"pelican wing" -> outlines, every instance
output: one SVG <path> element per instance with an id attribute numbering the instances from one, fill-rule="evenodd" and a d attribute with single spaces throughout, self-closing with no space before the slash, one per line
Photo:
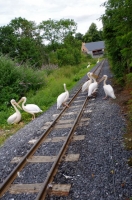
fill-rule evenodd
<path id="1" fill-rule="evenodd" d="M 7 120 L 8 124 L 12 124 L 17 123 L 21 120 L 21 113 L 14 113 L 14 114 L 10 116 Z"/>
<path id="2" fill-rule="evenodd" d="M 98 88 L 98 84 L 99 83 L 95 82 L 93 83 L 92 83 L 89 85 L 88 96 L 92 96 L 90 95 Z"/>
<path id="3" fill-rule="evenodd" d="M 26 104 L 28 105 L 24 106 L 25 111 L 33 113 L 43 112 L 42 111 L 37 105 L 33 104 Z"/>
<path id="4" fill-rule="evenodd" d="M 14 114 L 10 116 L 7 120 L 8 124 L 13 124 L 17 117 L 16 113 L 14 113 Z"/>
<path id="5" fill-rule="evenodd" d="M 114 92 L 114 91 L 111 85 L 107 84 L 109 85 L 104 85 L 103 87 L 106 95 L 107 95 L 115 99 L 116 98 Z"/>
<path id="6" fill-rule="evenodd" d="M 69 97 L 69 92 L 67 91 L 62 93 L 58 96 L 57 101 L 57 108 L 61 108 L 59 107 L 63 104 L 62 103 L 66 102 Z"/>
<path id="7" fill-rule="evenodd" d="M 86 81 L 82 86 L 82 92 L 86 91 L 88 89 L 91 82 L 90 80 Z"/>

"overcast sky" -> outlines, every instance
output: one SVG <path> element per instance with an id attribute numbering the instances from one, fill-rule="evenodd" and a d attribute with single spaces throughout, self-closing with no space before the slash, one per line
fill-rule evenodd
<path id="1" fill-rule="evenodd" d="M 104 15 L 105 9 L 102 5 L 106 0 L 0 0 L 0 27 L 5 26 L 10 23 L 11 20 L 20 17 L 27 19 L 29 21 L 33 21 L 37 23 L 35 24 L 39 24 L 40 22 L 48 20 L 49 18 L 54 20 L 67 19 L 73 19 L 77 24 L 77 32 L 84 34 L 87 32 L 91 23 L 95 23 L 97 26 L 98 30 L 102 28 L 102 22 L 98 20 L 103 13 Z"/>

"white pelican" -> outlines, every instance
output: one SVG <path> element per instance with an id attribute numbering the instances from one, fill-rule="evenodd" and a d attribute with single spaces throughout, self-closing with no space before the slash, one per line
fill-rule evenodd
<path id="1" fill-rule="evenodd" d="M 44 112 L 35 104 L 30 104 L 24 105 L 27 99 L 26 97 L 23 97 L 19 100 L 18 105 L 21 101 L 22 103 L 22 107 L 25 112 L 32 114 L 32 120 L 35 119 L 35 113 Z"/>
<path id="2" fill-rule="evenodd" d="M 58 96 L 57 101 L 57 108 L 58 110 L 61 106 L 62 105 L 68 107 L 70 107 L 66 104 L 66 100 L 67 101 L 69 97 L 69 93 L 67 89 L 66 90 L 66 85 L 64 82 L 63 86 L 64 84 L 64 88 L 65 92 L 62 93 Z"/>
<path id="3" fill-rule="evenodd" d="M 84 92 L 84 91 L 88 90 L 89 86 L 92 82 L 92 79 L 90 75 L 90 72 L 88 72 L 87 75 L 90 80 L 86 81 L 82 86 L 82 92 Z"/>
<path id="4" fill-rule="evenodd" d="M 88 95 L 90 98 L 95 91 L 96 93 L 96 91 L 98 88 L 98 84 L 95 78 L 94 77 L 93 73 L 90 73 L 90 75 L 94 82 L 89 85 L 88 94 Z"/>
<path id="5" fill-rule="evenodd" d="M 8 124 L 14 124 L 19 123 L 19 122 L 21 119 L 21 114 L 19 110 L 17 108 L 18 106 L 21 110 L 21 108 L 13 98 L 10 102 L 11 102 L 11 104 L 14 108 L 16 112 L 10 116 L 7 120 Z"/>
<path id="6" fill-rule="evenodd" d="M 99 59 L 98 57 L 97 63 L 99 63 Z"/>
<path id="7" fill-rule="evenodd" d="M 106 81 L 108 77 L 107 75 L 103 75 L 103 76 L 99 82 L 102 82 L 100 81 L 104 80 L 104 84 L 103 88 L 106 96 L 102 99 L 107 99 L 108 96 L 114 99 L 116 99 L 116 97 L 114 93 L 114 91 L 111 85 L 110 84 L 106 84 Z"/>
<path id="8" fill-rule="evenodd" d="M 90 64 L 88 64 L 87 68 L 91 67 L 90 66 Z"/>

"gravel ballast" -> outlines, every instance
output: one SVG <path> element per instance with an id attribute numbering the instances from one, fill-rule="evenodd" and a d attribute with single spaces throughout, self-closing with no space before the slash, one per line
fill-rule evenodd
<path id="1" fill-rule="evenodd" d="M 130 156 L 131 152 L 125 150 L 123 140 L 123 135 L 125 132 L 126 125 L 124 117 L 121 113 L 121 109 L 116 102 L 116 99 L 114 100 L 110 98 L 107 100 L 101 100 L 105 95 L 103 89 L 103 85 L 102 81 L 99 85 L 98 93 L 96 98 L 89 99 L 86 109 L 93 112 L 84 112 L 83 117 L 90 118 L 88 126 L 78 127 L 75 132 L 75 135 L 85 135 L 85 139 L 81 141 L 72 142 L 69 147 L 67 153 L 71 153 L 80 154 L 79 160 L 76 162 L 64 162 L 60 164 L 58 171 L 59 172 L 55 177 L 54 182 L 64 184 L 68 183 L 71 184 L 71 189 L 68 197 L 60 197 L 50 196 L 45 199 L 48 200 L 77 200 L 75 199 L 84 200 L 131 200 L 132 196 L 132 169 L 127 163 Z M 54 119 L 53 114 L 59 113 L 60 111 L 56 109 L 56 103 L 47 111 L 20 130 L 6 141 L 4 145 L 0 149 L 0 184 L 3 181 L 16 165 L 9 162 L 16 156 L 23 156 L 33 146 L 27 142 L 32 139 L 36 139 L 40 137 L 43 132 L 42 128 L 45 122 L 50 122 Z M 27 166 L 27 170 L 21 174 L 22 176 L 26 175 L 29 184 L 33 182 L 30 177 L 28 178 L 32 170 L 36 171 L 38 169 L 40 169 L 38 174 L 35 173 L 34 181 L 41 182 L 44 177 L 44 172 L 50 165 L 46 164 L 44 168 L 39 163 L 34 165 L 31 171 L 30 165 Z M 8 193 L 1 198 L 3 200 L 34 200 L 36 195 L 30 194 L 16 195 Z M 107 62 L 101 72 L 101 78 L 105 73 L 110 78 L 113 78 Z M 85 75 L 77 84 L 70 93 L 70 95 L 86 81 L 87 77 Z M 51 152 L 57 152 L 57 143 L 52 145 Z M 112 84 L 109 78 L 107 83 Z M 25 183 L 24 178 L 20 182 Z M 63 130 L 61 134 L 66 134 Z M 87 96 L 86 92 L 83 94 Z M 17 179 L 16 183 L 20 181 Z M 64 176 L 70 176 L 67 178 Z"/>

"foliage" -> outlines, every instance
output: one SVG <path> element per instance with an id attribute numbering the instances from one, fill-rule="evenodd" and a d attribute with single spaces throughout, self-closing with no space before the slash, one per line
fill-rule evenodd
<path id="1" fill-rule="evenodd" d="M 36 91 L 43 86 L 44 86 L 45 82 L 44 78 L 44 74 L 39 71 L 36 71 L 29 67 L 25 66 L 16 66 L 15 62 L 10 59 L 7 57 L 1 56 L 0 59 L 0 77 L 1 77 L 0 81 L 1 95 L 0 101 L 1 107 L 0 105 L 0 110 L 5 110 L 11 99 L 15 99 L 18 100 L 21 96 L 26 95 L 28 91 L 32 90 Z"/>
<path id="2" fill-rule="evenodd" d="M 0 28 L 0 42 L 1 50 L 0 48 L 1 53 L 5 55 L 7 54 L 12 58 L 16 58 L 20 64 L 22 62 L 24 63 L 29 62 L 30 66 L 35 67 L 41 67 L 43 62 L 45 61 L 43 54 L 45 47 L 46 46 L 42 45 L 42 40 L 37 30 L 37 27 L 35 23 L 31 21 L 29 21 L 20 17 L 18 18 L 16 18 L 9 23 L 9 25 L 5 26 Z"/>
<path id="3" fill-rule="evenodd" d="M 81 43 L 83 39 L 83 35 L 80 33 L 76 33 L 77 28 L 77 24 L 71 19 L 64 19 L 56 20 L 50 19 L 42 22 L 38 25 L 33 21 L 29 21 L 24 18 L 19 17 L 14 19 L 6 26 L 0 27 L 0 53 L 4 55 L 8 55 L 9 56 L 16 61 L 17 61 L 18 65 L 24 64 L 28 64 L 29 67 L 39 69 L 52 64 L 55 64 L 56 66 L 77 65 L 81 62 L 81 53 L 80 49 L 81 47 Z M 97 26 L 93 22 L 89 29 L 90 37 L 94 40 L 100 40 L 101 35 L 101 31 L 97 31 Z"/>
<path id="4" fill-rule="evenodd" d="M 62 65 L 63 62 L 64 66 L 65 65 L 72 63 L 72 64 L 79 63 L 80 58 L 79 54 L 80 46 L 77 52 L 76 46 L 74 50 L 74 44 L 69 45 L 73 47 L 72 48 L 72 55 L 68 55 L 68 57 L 64 58 L 62 63 L 58 58 L 58 53 L 55 52 L 61 48 L 62 52 L 68 52 L 67 47 L 66 45 L 63 45 L 66 37 L 71 34 L 71 36 L 75 34 L 77 28 L 77 24 L 71 19 L 60 19 L 59 21 L 50 19 L 46 21 L 43 21 L 37 26 L 35 22 L 31 21 L 29 21 L 24 18 L 19 17 L 12 20 L 11 21 L 8 25 L 0 28 L 0 53 L 7 55 L 7 53 L 10 57 L 16 59 L 19 64 L 22 63 L 28 63 L 28 67 L 29 66 L 33 68 L 40 68 L 44 65 L 51 64 L 57 64 Z M 49 44 L 45 45 L 44 46 L 44 41 Z M 70 61 L 66 62 L 64 62 L 68 60 Z M 71 50 L 71 47 L 68 49 Z M 74 40 L 78 41 L 77 39 Z"/>
<path id="5" fill-rule="evenodd" d="M 76 40 L 70 33 L 69 35 L 67 35 L 63 41 L 63 45 L 58 49 L 56 53 L 57 53 L 58 64 L 61 68 L 61 66 L 70 65 L 78 65 L 81 61 L 81 50 L 80 52 L 81 41 Z"/>
<path id="6" fill-rule="evenodd" d="M 62 43 L 63 40 L 69 33 L 74 34 L 77 28 L 76 26 L 77 26 L 75 22 L 73 21 L 75 20 L 65 19 L 60 19 L 59 21 L 50 19 L 46 21 L 42 21 L 38 27 L 44 40 L 48 41 L 51 45 L 52 43 L 52 47 L 54 46 L 53 50 L 55 51 L 55 46 L 54 44 L 58 43 Z"/>
<path id="7" fill-rule="evenodd" d="M 128 89 L 132 89 L 132 73 L 130 73 L 126 75 L 126 86 Z"/>
<path id="8" fill-rule="evenodd" d="M 114 0 L 109 0 L 103 4 L 106 8 L 105 14 L 102 16 L 103 28 L 103 34 L 107 51 L 109 60 L 111 61 L 112 66 L 111 68 L 117 78 L 125 78 L 124 74 L 129 74 L 132 70 L 132 30 L 131 32 L 132 18 L 131 12 L 132 8 L 132 2 L 129 0 L 118 0 L 112 1 Z"/>
<path id="9" fill-rule="evenodd" d="M 99 31 L 98 32 L 97 27 L 95 23 L 92 23 L 89 28 L 85 35 L 83 37 L 83 42 L 89 42 L 102 41 L 103 39 L 102 31 L 101 30 Z"/>
<path id="10" fill-rule="evenodd" d="M 131 87 L 132 79 L 132 29 L 131 31 L 132 23 L 132 17 L 131 13 L 132 7 L 132 1 L 130 0 L 108 0 L 108 1 L 104 3 L 105 9 L 106 7 L 105 13 L 102 17 L 103 27 L 103 34 L 108 57 L 109 61 L 111 64 L 111 69 L 115 75 L 116 79 L 116 81 L 126 88 L 129 93 L 129 95 L 131 94 L 132 86 Z M 127 127 L 126 134 L 124 134 L 124 139 L 125 145 L 128 150 L 132 150 L 132 133 L 131 135 L 132 129 L 132 104 L 131 99 L 128 103 Z"/>
<path id="11" fill-rule="evenodd" d="M 79 33 L 76 33 L 75 35 L 75 39 L 83 41 L 83 34 Z"/>
<path id="12" fill-rule="evenodd" d="M 3 71 L 6 71 L 12 74 L 12 75 L 8 75 L 8 73 L 6 74 L 7 76 L 12 78 L 14 74 L 14 79 L 10 80 L 11 88 L 13 89 L 13 93 L 11 93 L 10 89 L 6 94 L 0 93 L 4 100 L 5 100 L 3 104 L 1 102 L 0 107 L 0 127 L 1 133 L 3 130 L 3 136 L 1 136 L 0 144 L 4 142 L 6 139 L 8 137 L 14 133 L 23 126 L 31 121 L 31 115 L 27 113 L 22 110 L 21 112 L 22 116 L 22 120 L 23 121 L 18 124 L 14 125 L 8 125 L 7 123 L 7 119 L 10 115 L 14 113 L 14 107 L 13 109 L 9 102 L 11 100 L 11 96 L 18 101 L 23 95 L 27 97 L 27 103 L 31 103 L 36 104 L 43 110 L 43 112 L 47 110 L 49 107 L 55 103 L 58 95 L 64 91 L 63 83 L 66 83 L 68 91 L 69 90 L 70 91 L 79 79 L 80 79 L 91 69 L 93 65 L 92 63 L 96 63 L 94 59 L 91 60 L 91 66 L 88 70 L 87 67 L 87 63 L 89 62 L 89 58 L 87 56 L 83 55 L 83 59 L 81 59 L 81 64 L 73 66 L 70 65 L 66 67 L 64 65 L 60 68 L 47 70 L 43 69 L 39 70 L 34 70 L 29 67 L 25 66 L 26 67 L 22 66 L 16 67 L 15 63 L 6 57 L 2 56 L 0 58 L 0 67 L 1 73 L 3 73 L 5 78 L 5 75 Z M 24 85 L 30 88 L 21 94 L 22 93 L 18 94 L 21 90 L 21 89 L 25 90 L 25 89 Z M 39 81 L 44 81 L 44 85 L 38 85 Z M 12 83 L 18 90 L 14 90 Z M 34 82 L 34 87 L 32 84 L 28 84 L 28 83 L 32 83 L 33 80 Z M 5 99 L 7 94 L 8 97 L 7 102 Z M 7 65 L 9 69 L 9 72 L 6 68 Z M 18 80 L 17 84 L 17 86 L 15 80 L 17 79 Z M 18 87 L 19 83 L 23 84 L 20 84 L 20 88 Z M 5 67 L 1 68 L 2 64 Z M 41 113 L 37 114 L 40 115 Z M 34 75 L 32 73 L 33 71 Z M 6 79 L 5 82 L 7 81 Z M 1 87 L 1 82 L 0 85 Z"/>
<path id="13" fill-rule="evenodd" d="M 14 35 L 14 31 L 13 27 L 12 27 L 8 25 L 6 26 L 0 27 L 0 52 L 4 54 L 8 54 L 12 57 L 18 56 L 17 55 L 16 48 L 17 42 L 17 38 L 15 34 Z"/>

